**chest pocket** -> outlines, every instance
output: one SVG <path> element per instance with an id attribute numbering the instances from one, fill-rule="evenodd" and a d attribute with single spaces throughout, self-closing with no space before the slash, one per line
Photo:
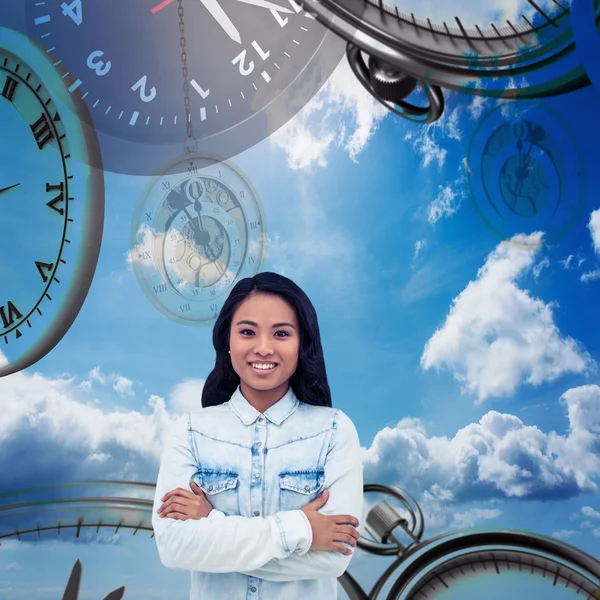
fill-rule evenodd
<path id="1" fill-rule="evenodd" d="M 295 510 L 300 509 L 307 504 L 317 498 L 323 487 L 325 478 L 324 468 L 307 470 L 285 471 L 279 474 L 279 496 L 280 510 Z"/>
<path id="2" fill-rule="evenodd" d="M 231 471 L 205 468 L 200 468 L 191 480 L 202 489 L 207 499 L 214 508 L 225 513 L 227 515 L 239 515 L 239 475 Z"/>

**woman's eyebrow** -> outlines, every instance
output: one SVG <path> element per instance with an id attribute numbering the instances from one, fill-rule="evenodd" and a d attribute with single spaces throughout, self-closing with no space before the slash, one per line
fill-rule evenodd
<path id="1" fill-rule="evenodd" d="M 240 325 L 245 324 L 255 327 L 259 327 L 257 323 L 249 320 L 242 320 L 238 322 L 237 321 L 236 326 Z M 276 323 L 272 325 L 272 328 L 275 328 L 287 326 L 292 328 L 295 329 L 294 325 L 288 322 L 279 322 L 281 323 Z"/>

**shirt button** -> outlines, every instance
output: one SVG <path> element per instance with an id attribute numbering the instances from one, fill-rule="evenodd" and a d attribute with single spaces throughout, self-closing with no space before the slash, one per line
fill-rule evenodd
<path id="1" fill-rule="evenodd" d="M 310 489 L 310 488 L 307 484 L 304 488 L 305 491 L 309 491 Z"/>
<path id="2" fill-rule="evenodd" d="M 254 476 L 256 479 L 260 478 L 260 473 L 255 473 Z"/>
<path id="3" fill-rule="evenodd" d="M 258 511 L 254 511 L 254 516 L 258 516 L 260 515 L 260 511 L 256 510 Z"/>
<path id="4" fill-rule="evenodd" d="M 263 417 L 259 417 L 258 420 L 259 423 L 261 423 L 265 420 L 264 419 Z"/>
<path id="5" fill-rule="evenodd" d="M 211 485 L 209 485 L 208 490 L 208 491 L 212 491 L 213 490 L 213 486 Z"/>
<path id="6" fill-rule="evenodd" d="M 253 586 L 251 588 L 251 592 L 253 592 L 253 593 L 257 591 L 257 588 Z"/>
<path id="7" fill-rule="evenodd" d="M 256 443 L 257 447 L 260 447 L 262 445 L 262 441 L 261 443 L 260 441 Z"/>

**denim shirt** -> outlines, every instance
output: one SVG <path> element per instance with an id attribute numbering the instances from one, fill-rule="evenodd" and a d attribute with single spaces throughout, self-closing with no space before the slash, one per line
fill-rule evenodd
<path id="1" fill-rule="evenodd" d="M 352 421 L 339 409 L 309 405 L 299 401 L 290 387 L 287 393 L 263 414 L 248 403 L 238 387 L 229 401 L 221 405 L 194 410 L 179 417 L 170 431 L 163 453 L 157 481 L 152 520 L 160 560 L 167 568 L 191 571 L 190 600 L 334 600 L 337 596 L 337 579 L 346 569 L 352 557 L 333 551 L 311 551 L 312 529 L 302 507 L 316 498 L 326 488 L 331 495 L 319 512 L 330 515 L 348 514 L 357 518 L 362 530 L 363 484 L 362 455 L 358 436 Z M 214 508 L 206 518 L 181 520 L 159 517 L 156 513 L 164 494 L 179 487 L 189 491 L 192 480 L 198 485 Z"/>

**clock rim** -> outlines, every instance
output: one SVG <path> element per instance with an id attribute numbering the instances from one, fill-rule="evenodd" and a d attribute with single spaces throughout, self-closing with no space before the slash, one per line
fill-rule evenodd
<path id="1" fill-rule="evenodd" d="M 103 233 L 105 208 L 104 179 L 99 143 L 94 131 L 84 120 L 90 116 L 87 107 L 80 94 L 68 95 L 66 84 L 68 77 L 62 78 L 66 71 L 61 65 L 53 66 L 41 44 L 10 28 L 0 26 L 0 47 L 20 58 L 37 76 L 59 110 L 71 148 L 80 143 L 85 149 L 86 157 L 74 156 L 75 160 L 87 169 L 85 187 L 88 194 L 79 200 L 87 203 L 87 209 L 82 211 L 81 240 L 75 267 L 66 281 L 65 299 L 53 313 L 50 323 L 41 337 L 34 340 L 29 348 L 14 361 L 0 364 L 0 377 L 12 374 L 32 366 L 52 351 L 64 337 L 74 323 L 87 297 L 97 266 Z M 62 117 L 66 110 L 70 112 L 68 119 Z"/>
<path id="2" fill-rule="evenodd" d="M 261 220 L 261 230 L 260 235 L 263 239 L 261 246 L 260 259 L 255 274 L 260 273 L 266 261 L 267 247 L 267 223 L 261 199 L 254 185 L 244 171 L 230 160 L 209 152 L 190 152 L 181 154 L 164 164 L 150 179 L 145 185 L 137 201 L 132 219 L 130 239 L 130 255 L 133 268 L 138 284 L 145 296 L 151 303 L 153 307 L 170 320 L 178 324 L 193 327 L 209 327 L 214 325 L 215 318 L 197 320 L 185 319 L 167 310 L 152 294 L 148 289 L 149 285 L 145 277 L 141 274 L 141 270 L 133 256 L 137 243 L 137 235 L 141 224 L 139 218 L 143 211 L 150 192 L 160 180 L 175 165 L 188 161 L 192 157 L 212 160 L 214 165 L 223 164 L 238 174 L 249 188 L 251 192 Z M 226 294 L 228 296 L 232 289 L 240 279 L 236 277 L 230 286 L 224 290 L 221 296 Z M 162 281 L 165 283 L 171 288 L 169 281 Z M 245 221 L 247 216 L 243 210 Z"/>

